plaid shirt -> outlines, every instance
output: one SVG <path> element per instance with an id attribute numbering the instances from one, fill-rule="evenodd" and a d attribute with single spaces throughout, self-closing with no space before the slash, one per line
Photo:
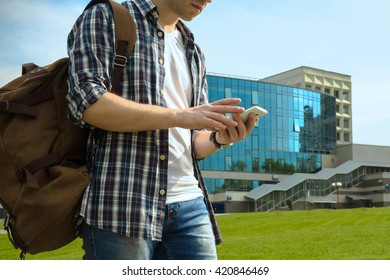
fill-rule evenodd
<path id="1" fill-rule="evenodd" d="M 88 143 L 87 161 L 90 172 L 90 184 L 84 195 L 81 210 L 81 214 L 88 224 L 106 230 L 133 237 L 150 240 L 161 240 L 165 211 L 167 188 L 168 156 L 168 130 L 163 130 L 123 133 L 110 132 L 90 127 L 91 131 Z M 107 5 L 99 4 L 86 11 L 76 22 L 68 37 L 69 71 L 69 91 L 67 98 L 70 117 L 79 125 L 89 127 L 82 119 L 83 111 L 111 88 L 111 75 L 113 70 L 114 52 L 114 21 Z M 141 103 L 165 106 L 164 96 L 159 91 L 164 88 L 164 66 L 159 59 L 164 58 L 164 37 L 157 25 L 158 11 L 151 0 L 134 0 L 123 3 L 129 10 L 133 16 L 137 26 L 137 38 L 134 51 L 128 59 L 119 91 L 119 96 Z M 194 42 L 193 35 L 180 20 L 177 27 L 182 34 L 192 77 L 193 91 L 192 106 L 196 106 L 207 102 L 207 88 L 204 58 L 199 48 Z M 195 175 L 204 194 L 217 245 L 222 241 L 207 192 L 193 150 L 192 151 Z"/>

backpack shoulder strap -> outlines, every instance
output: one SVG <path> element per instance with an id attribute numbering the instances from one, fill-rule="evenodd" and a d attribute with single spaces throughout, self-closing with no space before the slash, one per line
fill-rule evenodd
<path id="1" fill-rule="evenodd" d="M 89 9 L 90 7 L 99 3 L 104 3 L 108 4 L 113 13 L 114 20 L 115 24 L 115 46 L 116 50 L 115 54 L 114 69 L 112 81 L 112 87 L 111 91 L 115 93 L 118 91 L 120 82 L 122 78 L 123 70 L 126 65 L 127 61 L 127 57 L 132 53 L 135 43 L 136 39 L 136 26 L 133 18 L 129 11 L 122 5 L 112 0 L 93 0 L 86 6 L 85 10 Z"/>
<path id="2" fill-rule="evenodd" d="M 115 42 L 126 42 L 126 50 L 122 54 L 130 55 L 132 52 L 135 44 L 136 38 L 136 26 L 133 18 L 128 9 L 122 5 L 112 0 L 109 0 L 114 15 L 115 27 Z"/>
<path id="3" fill-rule="evenodd" d="M 109 0 L 113 11 L 115 24 L 115 41 L 116 47 L 115 62 L 113 76 L 112 87 L 111 91 L 116 92 L 118 91 L 120 82 L 122 78 L 124 68 L 127 62 L 127 58 L 132 52 L 135 44 L 136 38 L 136 26 L 134 20 L 129 11 L 122 5 L 112 0 Z"/>

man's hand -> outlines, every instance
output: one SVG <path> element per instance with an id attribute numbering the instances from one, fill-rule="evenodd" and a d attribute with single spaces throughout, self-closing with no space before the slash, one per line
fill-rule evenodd
<path id="1" fill-rule="evenodd" d="M 237 121 L 237 125 L 236 127 L 230 126 L 223 130 L 218 131 L 216 134 L 216 141 L 222 145 L 232 143 L 234 143 L 245 139 L 247 135 L 251 133 L 251 132 L 255 126 L 258 120 L 254 113 L 250 114 L 248 119 L 246 123 L 245 124 L 239 116 L 239 114 L 234 114 L 232 118 L 236 123 Z"/>
<path id="2" fill-rule="evenodd" d="M 244 139 L 253 129 L 258 119 L 252 112 L 249 117 L 246 123 L 244 123 L 238 114 L 234 114 L 231 121 L 232 121 L 238 125 L 228 126 L 224 129 L 220 130 L 217 130 L 216 137 L 217 142 L 222 145 L 237 142 Z M 194 137 L 194 145 L 197 159 L 201 159 L 210 155 L 218 150 L 215 146 L 210 140 L 210 131 L 206 131 L 197 131 Z"/>
<path id="3" fill-rule="evenodd" d="M 238 126 L 238 121 L 234 118 L 232 119 L 224 114 L 234 114 L 232 115 L 240 114 L 244 112 L 244 108 L 235 105 L 240 103 L 242 99 L 236 98 L 229 98 L 227 99 L 223 99 L 210 103 L 182 110 L 176 113 L 177 121 L 179 122 L 179 126 L 183 128 L 194 129 L 198 128 L 207 129 L 211 131 L 219 131 L 232 128 L 232 129 Z"/>

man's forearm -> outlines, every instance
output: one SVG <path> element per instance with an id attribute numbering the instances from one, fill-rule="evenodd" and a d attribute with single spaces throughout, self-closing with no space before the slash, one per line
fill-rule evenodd
<path id="1" fill-rule="evenodd" d="M 165 129 L 174 126 L 176 123 L 175 111 L 164 107 L 137 103 L 120 97 L 114 94 L 107 92 L 100 99 L 85 110 L 83 114 L 83 120 L 89 124 L 98 128 L 110 131 L 125 132 L 145 131 L 152 130 Z"/>
<path id="2" fill-rule="evenodd" d="M 205 158 L 218 151 L 218 150 L 214 144 L 210 141 L 210 137 L 211 131 L 203 130 L 201 131 L 197 131 L 194 135 L 194 144 L 195 154 L 197 159 L 201 159 Z"/>
<path id="3" fill-rule="evenodd" d="M 204 128 L 214 130 L 226 129 L 226 127 L 237 126 L 237 122 L 224 115 L 226 114 L 243 113 L 243 108 L 235 106 L 241 100 L 233 98 L 219 100 L 212 103 L 180 110 L 176 110 L 149 104 L 140 104 L 123 98 L 114 94 L 107 92 L 100 97 L 99 100 L 86 109 L 83 114 L 83 119 L 86 123 L 104 130 L 122 132 L 128 132 L 143 131 L 165 129 L 173 127 L 180 127 L 190 129 L 199 129 Z"/>

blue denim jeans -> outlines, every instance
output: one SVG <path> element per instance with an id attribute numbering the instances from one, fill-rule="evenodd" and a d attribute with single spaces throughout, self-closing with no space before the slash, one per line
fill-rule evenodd
<path id="1" fill-rule="evenodd" d="M 117 260 L 184 260 L 202 260 L 217 259 L 214 237 L 207 210 L 202 196 L 194 200 L 171 204 L 166 206 L 166 212 L 162 240 L 158 241 L 145 240 L 127 237 L 122 235 L 92 227 L 84 222 L 81 229 L 81 235 L 83 239 L 83 248 L 85 252 L 84 259 Z"/>

